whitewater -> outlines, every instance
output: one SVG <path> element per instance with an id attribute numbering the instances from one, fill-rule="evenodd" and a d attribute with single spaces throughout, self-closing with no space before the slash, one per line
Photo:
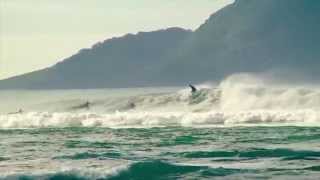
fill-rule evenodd
<path id="1" fill-rule="evenodd" d="M 320 178 L 320 143 L 320 86 L 276 83 L 257 75 L 245 74 L 237 74 L 227 78 L 219 84 L 205 83 L 196 86 L 199 90 L 193 94 L 188 87 L 79 90 L 30 90 L 0 91 L 0 156 L 0 179 L 213 179 L 315 179 Z"/>
<path id="2" fill-rule="evenodd" d="M 320 113 L 320 88 L 310 87 L 281 87 L 264 84 L 263 80 L 247 75 L 238 75 L 230 77 L 217 86 L 203 84 L 198 86 L 198 92 L 191 94 L 189 89 L 170 88 L 130 89 L 121 89 L 119 94 L 112 90 L 97 90 L 86 90 L 84 93 L 79 90 L 70 91 L 38 92 L 13 92 L 26 95 L 22 98 L 30 98 L 28 103 L 16 101 L 16 96 L 12 93 L 4 92 L 0 99 L 5 99 L 9 97 L 14 97 L 6 101 L 12 102 L 12 104 L 3 103 L 2 106 L 8 112 L 14 112 L 20 108 L 24 109 L 25 113 L 6 113 L 3 109 L 0 118 L 0 128 L 26 128 L 49 127 L 105 127 L 109 128 L 130 127 L 184 126 L 190 127 L 199 126 L 228 126 L 251 125 L 290 125 L 315 126 L 319 125 Z M 88 101 L 91 107 L 85 108 L 80 107 Z M 50 96 L 48 99 L 46 92 Z"/>

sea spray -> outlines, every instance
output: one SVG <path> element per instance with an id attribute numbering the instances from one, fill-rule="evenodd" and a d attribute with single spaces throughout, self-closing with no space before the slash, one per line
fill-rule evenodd
<path id="1" fill-rule="evenodd" d="M 40 110 L 36 108 L 30 112 L 26 111 L 21 113 L 0 115 L 0 128 L 14 128 L 69 127 L 106 127 L 110 128 L 147 127 L 186 126 L 190 127 L 195 126 L 222 126 L 265 125 L 283 125 L 316 126 L 320 124 L 320 89 L 315 87 L 281 86 L 281 87 L 271 83 L 258 76 L 247 74 L 240 74 L 228 77 L 217 86 L 203 85 L 198 85 L 198 91 L 192 94 L 188 88 L 176 91 L 127 96 L 120 96 L 104 98 L 102 93 L 91 101 L 89 107 L 75 109 L 70 107 L 79 107 L 84 101 L 65 98 L 59 103 L 55 102 L 50 105 L 49 111 L 44 111 L 46 106 L 50 101 L 44 103 Z M 61 103 L 64 103 L 63 110 L 55 111 L 51 109 L 59 109 Z M 39 105 L 35 99 L 35 104 Z M 45 101 L 41 98 L 41 102 Z"/>

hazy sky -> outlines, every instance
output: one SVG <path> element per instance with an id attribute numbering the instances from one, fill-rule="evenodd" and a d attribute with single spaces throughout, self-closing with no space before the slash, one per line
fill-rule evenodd
<path id="1" fill-rule="evenodd" d="M 75 53 L 82 48 L 88 47 L 97 42 L 115 36 L 119 36 L 128 33 L 135 33 L 139 31 L 147 31 L 154 30 L 176 26 L 192 29 L 196 28 L 206 20 L 210 14 L 234 0 L 0 0 L 0 79 L 24 73 L 52 65 Z"/>

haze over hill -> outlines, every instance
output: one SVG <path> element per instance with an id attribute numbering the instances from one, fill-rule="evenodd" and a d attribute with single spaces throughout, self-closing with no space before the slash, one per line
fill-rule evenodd
<path id="1" fill-rule="evenodd" d="M 52 67 L 5 80 L 0 81 L 0 89 L 56 89 L 79 88 L 108 88 L 117 87 L 183 85 L 190 82 L 195 83 L 206 81 L 218 81 L 231 74 L 241 72 L 258 72 L 287 70 L 296 73 L 303 74 L 310 79 L 317 80 L 316 76 L 320 74 L 320 1 L 310 0 L 238 0 L 233 4 L 229 5 L 211 16 L 206 22 L 193 32 L 179 28 L 172 28 L 151 32 L 139 33 L 135 35 L 129 34 L 123 37 L 110 39 L 95 45 L 89 49 L 84 49 Z"/>

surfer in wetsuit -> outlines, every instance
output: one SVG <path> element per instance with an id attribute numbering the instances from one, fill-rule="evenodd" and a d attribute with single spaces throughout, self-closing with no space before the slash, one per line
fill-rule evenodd
<path id="1" fill-rule="evenodd" d="M 70 108 L 74 110 L 83 109 L 89 109 L 90 107 L 90 102 L 88 101 L 84 102 L 86 103 Z"/>
<path id="2" fill-rule="evenodd" d="M 199 90 L 194 86 L 190 84 L 189 85 L 190 89 L 191 87 L 191 94 L 189 98 L 189 104 L 197 104 L 199 102 L 199 98 L 201 95 L 201 93 L 198 93 L 201 91 L 197 91 Z"/>
<path id="3" fill-rule="evenodd" d="M 136 107 L 135 103 L 131 102 L 129 105 L 130 109 L 134 109 Z"/>
<path id="4" fill-rule="evenodd" d="M 83 106 L 83 108 L 89 109 L 90 107 L 90 102 L 88 100 Z"/>
<path id="5" fill-rule="evenodd" d="M 20 109 L 16 112 L 7 113 L 10 115 L 18 114 L 22 114 L 24 112 L 22 111 L 24 110 Z"/>
<path id="6" fill-rule="evenodd" d="M 191 88 L 191 92 L 193 95 L 196 91 L 197 93 L 197 90 L 193 85 L 189 84 L 189 87 Z"/>

